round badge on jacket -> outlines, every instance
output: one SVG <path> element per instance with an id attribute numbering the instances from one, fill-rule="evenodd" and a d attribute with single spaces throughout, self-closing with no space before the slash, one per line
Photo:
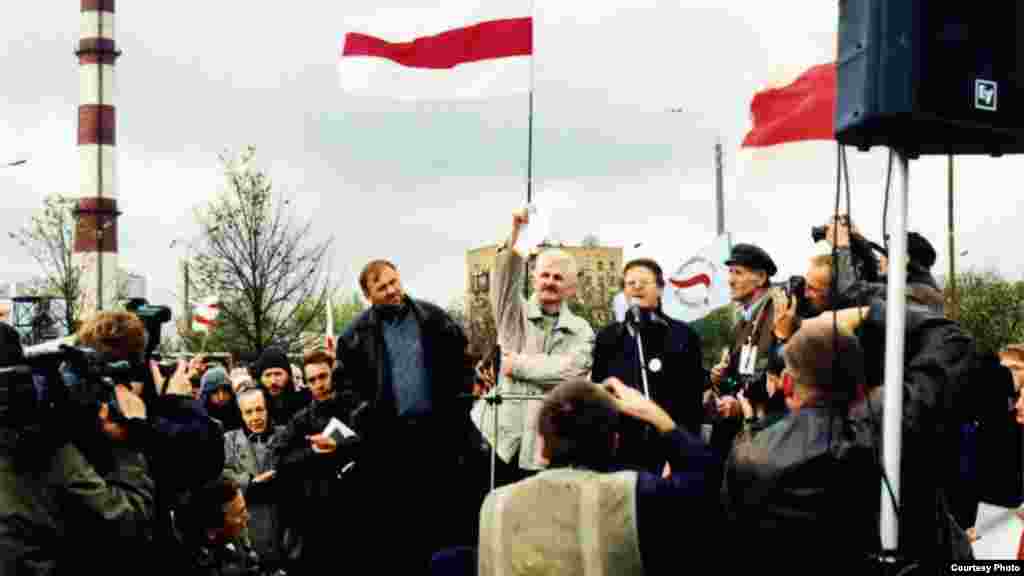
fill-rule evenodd
<path id="1" fill-rule="evenodd" d="M 649 362 L 649 368 L 652 372 L 656 373 L 661 371 L 662 365 L 662 361 L 658 358 L 652 358 Z"/>

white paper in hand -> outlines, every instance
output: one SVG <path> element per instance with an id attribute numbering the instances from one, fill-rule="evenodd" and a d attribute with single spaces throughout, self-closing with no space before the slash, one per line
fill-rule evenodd
<path id="1" fill-rule="evenodd" d="M 1014 509 L 996 506 L 981 501 L 979 505 L 975 526 L 979 539 L 973 544 L 974 558 L 981 560 L 1006 560 L 1015 559 L 1022 534 L 1024 534 L 1024 523 L 1018 518 Z"/>
<path id="2" fill-rule="evenodd" d="M 321 434 L 325 436 L 330 436 L 333 432 L 338 431 L 342 434 L 343 439 L 347 439 L 356 436 L 356 433 L 350 428 L 336 418 L 332 418 Z"/>

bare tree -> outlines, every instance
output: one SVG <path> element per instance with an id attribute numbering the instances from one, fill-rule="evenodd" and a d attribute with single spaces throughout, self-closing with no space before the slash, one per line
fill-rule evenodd
<path id="1" fill-rule="evenodd" d="M 73 246 L 76 221 L 74 214 L 76 199 L 58 194 L 51 194 L 44 198 L 42 210 L 32 216 L 30 223 L 8 235 L 24 248 L 42 269 L 42 279 L 32 288 L 33 295 L 63 300 L 65 305 L 59 320 L 70 334 L 77 329 L 84 302 L 83 269 L 73 261 Z"/>
<path id="2" fill-rule="evenodd" d="M 218 323 L 231 346 L 260 353 L 270 345 L 288 350 L 300 344 L 302 333 L 318 325 L 313 325 L 322 317 L 331 292 L 327 258 L 333 239 L 317 242 L 312 238 L 310 221 L 298 222 L 290 201 L 272 192 L 269 176 L 251 166 L 256 150 L 250 146 L 235 158 L 221 155 L 227 185 L 223 192 L 196 214 L 201 233 L 195 256 L 194 291 L 197 298 L 216 297 L 219 303 Z"/>

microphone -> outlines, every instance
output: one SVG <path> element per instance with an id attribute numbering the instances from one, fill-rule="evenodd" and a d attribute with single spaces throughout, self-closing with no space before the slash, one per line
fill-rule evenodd
<path id="1" fill-rule="evenodd" d="M 634 328 L 642 328 L 647 322 L 647 312 L 641 308 L 639 304 L 635 299 L 631 299 L 627 314 L 626 319 Z"/>

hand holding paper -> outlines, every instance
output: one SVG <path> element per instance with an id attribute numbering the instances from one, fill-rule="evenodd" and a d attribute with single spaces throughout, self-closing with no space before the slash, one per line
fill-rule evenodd
<path id="1" fill-rule="evenodd" d="M 332 418 L 321 434 L 307 436 L 307 440 L 310 441 L 312 450 L 317 453 L 324 454 L 332 453 L 336 451 L 338 446 L 338 435 L 343 440 L 350 438 L 355 437 L 356 433 L 336 418 Z"/>
<path id="2" fill-rule="evenodd" d="M 337 448 L 337 443 L 331 436 L 320 434 L 307 436 L 307 441 L 308 439 L 314 452 L 321 454 L 333 453 Z"/>

